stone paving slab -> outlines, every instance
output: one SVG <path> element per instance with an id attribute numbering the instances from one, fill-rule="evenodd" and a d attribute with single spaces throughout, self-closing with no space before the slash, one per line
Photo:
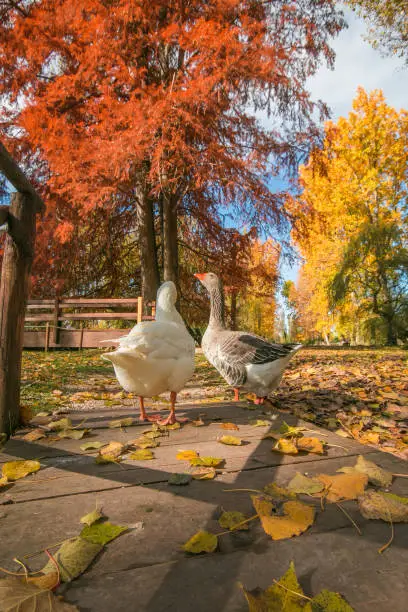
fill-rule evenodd
<path id="1" fill-rule="evenodd" d="M 87 611 L 196 612 L 216 611 L 239 612 L 248 609 L 236 582 L 241 581 L 249 588 L 267 586 L 284 573 L 293 558 L 306 594 L 315 594 L 323 588 L 340 591 L 359 612 L 367 612 L 375 607 L 377 612 L 402 612 L 406 610 L 406 565 L 408 561 L 408 527 L 403 524 L 395 525 L 394 543 L 382 556 L 376 551 L 390 538 L 390 526 L 380 521 L 365 521 L 359 513 L 355 502 L 341 503 L 364 532 L 361 538 L 337 506 L 329 503 L 321 513 L 318 500 L 308 500 L 318 508 L 316 523 L 301 537 L 274 543 L 254 520 L 249 531 L 222 536 L 218 553 L 201 557 L 187 557 L 179 547 L 200 528 L 219 532 L 217 520 L 222 508 L 253 514 L 249 491 L 231 492 L 230 489 L 259 489 L 273 481 L 285 485 L 297 471 L 308 474 L 333 473 L 340 467 L 353 464 L 360 453 L 395 473 L 408 473 L 407 464 L 393 457 L 313 426 L 316 436 L 338 446 L 329 447 L 327 455 L 285 456 L 271 452 L 272 440 L 260 440 L 268 428 L 254 428 L 246 424 L 254 414 L 242 411 L 240 422 L 230 414 L 238 408 L 230 403 L 206 406 L 207 414 L 215 413 L 240 425 L 240 432 L 222 431 L 217 424 L 194 429 L 190 424 L 161 440 L 161 446 L 154 450 L 158 459 L 150 462 L 125 462 L 118 465 L 95 465 L 93 457 L 77 451 L 82 441 L 63 440 L 52 448 L 40 443 L 29 443 L 14 439 L 8 442 L 1 460 L 41 457 L 42 469 L 36 474 L 19 481 L 0 495 L 0 501 L 15 502 L 0 506 L 0 566 L 16 570 L 12 560 L 78 534 L 81 527 L 78 519 L 99 504 L 112 522 L 125 525 L 143 525 L 143 529 L 134 529 L 110 543 L 85 574 L 71 584 L 60 587 L 67 600 Z M 194 481 L 186 487 L 172 487 L 166 482 L 172 472 L 185 470 L 187 463 L 174 460 L 179 447 L 226 458 L 225 467 L 214 481 Z M 97 439 L 127 441 L 136 437 L 135 430 L 142 431 L 146 426 L 121 430 L 106 430 L 108 421 L 119 417 L 116 411 L 102 415 L 105 429 L 98 429 Z M 215 441 L 220 432 L 239 436 L 251 443 L 241 447 L 224 446 Z M 392 492 L 408 496 L 408 479 L 395 478 Z M 292 424 L 303 424 L 295 418 L 282 413 L 278 418 Z M 31 569 L 39 569 L 45 561 L 39 557 L 32 560 Z"/>

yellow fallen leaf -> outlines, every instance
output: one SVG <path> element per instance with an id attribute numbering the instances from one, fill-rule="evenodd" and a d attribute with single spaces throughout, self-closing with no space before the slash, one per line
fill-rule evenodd
<path id="1" fill-rule="evenodd" d="M 135 446 L 142 449 L 155 448 L 159 446 L 160 444 L 157 440 L 148 438 L 146 438 L 143 436 L 141 437 L 136 439 L 129 442 L 127 446 Z"/>
<path id="2" fill-rule="evenodd" d="M 151 450 L 147 449 L 138 449 L 129 455 L 129 459 L 134 460 L 151 460 L 155 459 L 154 453 Z"/>
<path id="3" fill-rule="evenodd" d="M 310 606 L 305 599 L 303 591 L 297 579 L 293 562 L 291 562 L 289 569 L 282 577 L 271 586 L 264 591 L 257 589 L 252 592 L 248 591 L 241 585 L 240 585 L 249 605 L 249 612 L 311 612 Z M 329 612 L 329 610 L 323 609 L 318 612 Z"/>
<path id="4" fill-rule="evenodd" d="M 80 522 L 85 525 L 90 526 L 94 523 L 102 518 L 103 516 L 102 512 L 98 509 L 97 508 L 80 518 Z"/>
<path id="5" fill-rule="evenodd" d="M 408 498 L 401 497 L 393 494 L 388 494 L 383 492 L 367 491 L 358 498 L 358 503 L 361 514 L 368 519 L 380 519 L 387 522 L 408 522 Z"/>
<path id="6" fill-rule="evenodd" d="M 228 430 L 239 430 L 239 428 L 236 424 L 229 422 L 225 422 L 227 423 L 223 423 L 219 426 L 223 429 Z"/>
<path id="7" fill-rule="evenodd" d="M 200 457 L 192 458 L 190 461 L 190 465 L 193 466 L 218 467 L 217 466 L 221 465 L 224 461 L 224 460 L 225 459 L 216 457 L 207 456 L 205 457 Z"/>
<path id="8" fill-rule="evenodd" d="M 318 454 L 324 454 L 324 446 L 322 442 L 318 438 L 308 437 L 303 437 L 296 440 L 296 445 L 298 450 Z"/>
<path id="9" fill-rule="evenodd" d="M 196 451 L 192 450 L 182 450 L 177 453 L 176 458 L 178 460 L 182 460 L 191 461 L 189 460 L 194 459 L 198 458 L 198 454 Z"/>
<path id="10" fill-rule="evenodd" d="M 205 552 L 210 553 L 215 551 L 218 545 L 218 540 L 217 536 L 208 532 L 204 531 L 199 531 L 188 540 L 183 546 L 183 550 L 191 554 L 197 554 Z"/>
<path id="11" fill-rule="evenodd" d="M 358 439 L 362 444 L 372 444 L 376 445 L 379 444 L 380 438 L 380 434 L 376 432 L 368 432 L 370 431 L 361 433 Z"/>
<path id="12" fill-rule="evenodd" d="M 298 450 L 295 444 L 292 440 L 282 438 L 277 441 L 276 445 L 272 447 L 271 451 L 278 452 L 284 454 L 292 454 L 290 455 L 298 454 Z"/>
<path id="13" fill-rule="evenodd" d="M 260 516 L 269 516 L 274 508 L 274 505 L 272 501 L 269 497 L 262 495 L 251 495 L 252 503 L 256 512 Z"/>
<path id="14" fill-rule="evenodd" d="M 259 419 L 249 420 L 249 424 L 254 427 L 264 427 L 269 426 L 271 425 L 271 421 Z"/>
<path id="15" fill-rule="evenodd" d="M 7 478 L 8 477 L 3 476 L 1 477 L 0 478 L 0 488 L 1 488 L 7 485 L 9 482 Z"/>
<path id="16" fill-rule="evenodd" d="M 100 457 L 101 456 L 107 456 L 116 458 L 120 456 L 126 449 L 125 445 L 121 443 L 113 441 L 111 441 L 111 442 L 99 450 Z"/>
<path id="17" fill-rule="evenodd" d="M 313 524 L 315 513 L 314 508 L 298 501 L 287 501 L 283 505 L 284 516 L 269 516 L 261 515 L 260 517 L 262 526 L 265 532 L 274 540 L 279 540 L 288 538 L 299 535 L 305 531 Z"/>
<path id="18" fill-rule="evenodd" d="M 16 461 L 11 461 L 3 464 L 2 471 L 2 476 L 5 477 L 10 481 L 14 481 L 23 478 L 28 475 L 32 473 L 37 472 L 41 467 L 39 461 L 29 460 L 18 460 Z"/>
<path id="19" fill-rule="evenodd" d="M 72 427 L 72 423 L 70 419 L 66 417 L 59 420 L 51 422 L 48 424 L 48 428 L 53 431 L 64 430 L 73 428 Z"/>
<path id="20" fill-rule="evenodd" d="M 163 426 L 167 429 L 165 430 L 177 430 L 181 428 L 181 424 L 179 422 L 175 422 L 175 423 L 169 425 Z"/>
<path id="21" fill-rule="evenodd" d="M 237 446 L 242 445 L 242 440 L 239 438 L 232 436 L 227 435 L 223 435 L 222 437 L 218 439 L 218 442 L 228 445 L 233 445 Z"/>
<path id="22" fill-rule="evenodd" d="M 346 474 L 331 475 L 321 474 L 317 476 L 317 479 L 321 481 L 325 486 L 325 490 L 320 493 L 316 493 L 315 496 L 319 497 L 324 495 L 328 502 L 334 502 L 349 499 L 349 500 L 354 499 L 363 494 L 365 488 L 368 482 L 368 478 L 366 474 L 355 472 L 354 473 Z"/>
<path id="23" fill-rule="evenodd" d="M 206 467 L 202 466 L 204 467 L 198 467 L 194 469 L 191 473 L 192 477 L 197 480 L 205 480 L 214 479 L 216 475 L 216 470 L 212 467 Z"/>

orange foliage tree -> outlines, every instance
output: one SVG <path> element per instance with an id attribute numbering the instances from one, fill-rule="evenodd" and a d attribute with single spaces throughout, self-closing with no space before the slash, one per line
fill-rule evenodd
<path id="1" fill-rule="evenodd" d="M 153 298 L 159 281 L 159 257 L 165 279 L 179 280 L 179 238 L 185 239 L 190 220 L 216 235 L 222 210 L 233 211 L 240 222 L 270 232 L 285 222 L 282 194 L 271 194 L 268 183 L 271 174 L 295 164 L 319 136 L 315 112 L 327 113 L 323 103 L 313 103 L 305 85 L 321 61 L 333 62 L 329 41 L 344 25 L 334 0 L 209 0 L 176 0 L 169 2 L 156 0 L 40 0 L 34 2 L 3 0 L 0 9 L 0 94 L 5 103 L 0 125 L 1 135 L 21 164 L 26 161 L 40 184 L 50 195 L 48 227 L 40 236 L 44 272 L 47 259 L 51 262 L 48 278 L 63 291 L 68 253 L 86 251 L 87 236 L 97 237 L 101 244 L 111 231 L 103 228 L 109 218 L 124 219 L 123 232 L 137 231 L 143 292 L 146 298 Z M 259 121 L 261 111 L 270 115 L 271 130 Z M 75 227 L 80 224 L 87 229 L 82 233 Z M 112 258 L 120 256 L 118 248 Z"/>

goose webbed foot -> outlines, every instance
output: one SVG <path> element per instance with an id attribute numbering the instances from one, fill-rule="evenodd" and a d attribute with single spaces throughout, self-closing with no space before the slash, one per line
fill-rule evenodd
<path id="1" fill-rule="evenodd" d="M 255 405 L 263 405 L 265 403 L 265 399 L 264 397 L 256 396 L 255 400 L 254 401 Z"/>
<path id="2" fill-rule="evenodd" d="M 161 415 L 158 414 L 154 415 L 147 415 L 144 404 L 144 398 L 143 396 L 139 396 L 139 411 L 140 409 L 139 421 L 143 423 L 144 422 L 157 422 L 161 419 Z"/>

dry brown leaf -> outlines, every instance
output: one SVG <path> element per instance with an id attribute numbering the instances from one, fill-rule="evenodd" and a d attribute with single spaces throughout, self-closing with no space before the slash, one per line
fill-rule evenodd
<path id="1" fill-rule="evenodd" d="M 59 583 L 59 576 L 56 570 L 54 573 L 44 574 L 45 575 L 29 576 L 26 581 L 33 584 L 42 589 L 47 589 L 51 590 L 55 588 Z"/>
<path id="2" fill-rule="evenodd" d="M 43 430 L 39 429 L 33 429 L 33 430 L 29 432 L 22 437 L 22 440 L 26 441 L 33 442 L 45 437 L 45 434 Z"/>
<path id="3" fill-rule="evenodd" d="M 408 522 L 408 498 L 401 497 L 396 495 L 382 492 L 368 491 L 361 495 L 358 499 L 359 508 L 362 515 L 368 519 L 380 519 L 387 522 Z"/>
<path id="4" fill-rule="evenodd" d="M 62 600 L 47 589 L 41 589 L 37 586 L 26 582 L 16 577 L 9 576 L 0 579 L 0 594 L 1 610 L 7 612 L 78 612 L 78 608 Z"/>
<path id="5" fill-rule="evenodd" d="M 216 475 L 216 470 L 212 467 L 196 467 L 191 473 L 191 475 L 194 479 L 199 480 L 207 480 L 214 479 Z"/>
<path id="6" fill-rule="evenodd" d="M 118 458 L 126 450 L 126 446 L 118 442 L 112 441 L 104 447 L 99 450 L 99 455 L 103 457 L 107 456 L 109 457 Z"/>

